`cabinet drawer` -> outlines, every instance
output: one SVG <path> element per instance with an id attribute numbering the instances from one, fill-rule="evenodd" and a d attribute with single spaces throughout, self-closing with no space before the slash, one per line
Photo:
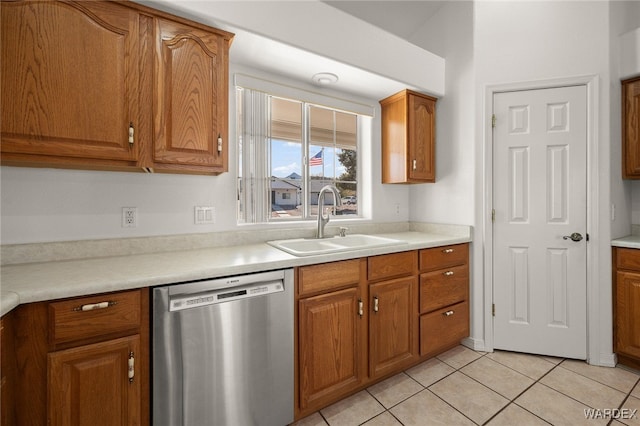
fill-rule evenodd
<path id="1" fill-rule="evenodd" d="M 348 260 L 308 266 L 300 267 L 298 275 L 299 281 L 298 286 L 299 295 L 302 295 L 344 287 L 357 285 L 360 280 L 360 259 Z"/>
<path id="2" fill-rule="evenodd" d="M 395 277 L 399 277 L 413 274 L 417 266 L 417 251 L 409 251 L 405 252 L 402 252 L 390 254 L 368 257 L 368 280 L 372 281 L 377 280 Z"/>
<path id="3" fill-rule="evenodd" d="M 457 245 L 453 245 L 420 250 L 420 270 L 423 271 L 435 270 L 449 267 L 468 263 L 468 244 L 459 244 Z"/>
<path id="4" fill-rule="evenodd" d="M 640 270 L 640 250 L 636 249 L 616 248 L 616 266 L 621 269 Z"/>
<path id="5" fill-rule="evenodd" d="M 49 339 L 52 345 L 88 339 L 95 339 L 101 336 L 111 336 L 129 331 L 135 332 L 139 329 L 141 316 L 140 307 L 140 291 L 132 291 L 99 295 L 49 303 L 50 334 Z"/>
<path id="6" fill-rule="evenodd" d="M 463 301 L 468 299 L 469 277 L 469 272 L 468 265 L 462 265 L 441 270 L 420 274 L 420 312 L 424 313 Z"/>
<path id="7" fill-rule="evenodd" d="M 435 355 L 445 350 L 458 344 L 461 340 L 469 335 L 469 311 L 468 302 L 466 301 L 420 316 L 420 356 Z"/>

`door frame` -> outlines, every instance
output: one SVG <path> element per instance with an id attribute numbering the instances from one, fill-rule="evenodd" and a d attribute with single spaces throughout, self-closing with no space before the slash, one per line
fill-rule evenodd
<path id="1" fill-rule="evenodd" d="M 587 362 L 591 364 L 615 366 L 615 359 L 602 360 L 599 348 L 600 334 L 599 326 L 600 308 L 598 302 L 598 280 L 600 269 L 600 263 L 598 259 L 599 229 L 598 201 L 600 192 L 598 174 L 600 162 L 597 154 L 599 129 L 598 120 L 598 112 L 600 108 L 599 93 L 599 77 L 594 75 L 490 85 L 485 86 L 484 97 L 484 109 L 482 117 L 482 130 L 484 135 L 483 154 L 483 163 L 484 173 L 482 189 L 484 194 L 482 201 L 482 235 L 484 243 L 483 254 L 484 264 L 483 290 L 484 350 L 492 352 L 494 348 L 493 317 L 492 313 L 493 293 L 493 226 L 491 213 L 493 196 L 493 134 L 492 130 L 493 98 L 495 94 L 503 92 L 556 88 L 568 86 L 585 86 L 587 91 L 587 232 L 591 237 L 587 247 L 587 340 Z"/>

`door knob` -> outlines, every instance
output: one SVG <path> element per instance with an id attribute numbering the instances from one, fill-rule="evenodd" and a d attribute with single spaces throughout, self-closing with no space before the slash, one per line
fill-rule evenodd
<path id="1" fill-rule="evenodd" d="M 579 233 L 575 232 L 568 236 L 563 236 L 563 239 L 566 240 L 570 239 L 575 242 L 578 242 L 582 240 L 583 238 L 583 236 Z"/>

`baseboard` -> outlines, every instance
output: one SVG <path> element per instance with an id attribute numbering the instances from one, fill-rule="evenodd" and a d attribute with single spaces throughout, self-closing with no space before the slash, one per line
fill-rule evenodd
<path id="1" fill-rule="evenodd" d="M 461 343 L 462 345 L 471 349 L 475 351 L 482 352 L 487 352 L 484 340 L 482 339 L 475 339 L 470 337 L 466 337 L 468 338 L 463 339 Z"/>
<path id="2" fill-rule="evenodd" d="M 607 367 L 615 367 L 617 364 L 617 357 L 615 353 L 600 353 L 598 359 L 589 359 L 588 362 L 591 366 L 592 365 Z"/>

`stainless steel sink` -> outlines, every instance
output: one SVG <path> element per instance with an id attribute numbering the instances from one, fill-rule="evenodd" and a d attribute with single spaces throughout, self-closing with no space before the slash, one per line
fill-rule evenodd
<path id="1" fill-rule="evenodd" d="M 371 235 L 357 234 L 342 237 L 338 236 L 330 238 L 316 239 L 295 239 L 268 241 L 267 243 L 279 249 L 296 256 L 307 256 L 372 248 L 384 246 L 406 244 L 405 241 Z"/>

